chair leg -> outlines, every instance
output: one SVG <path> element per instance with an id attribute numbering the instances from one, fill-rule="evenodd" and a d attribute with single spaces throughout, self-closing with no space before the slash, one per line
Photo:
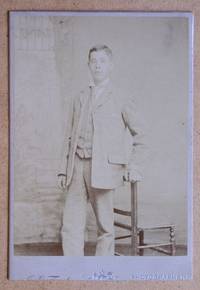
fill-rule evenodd
<path id="1" fill-rule="evenodd" d="M 131 183 L 131 228 L 132 226 L 131 235 L 131 254 L 132 256 L 136 256 L 137 255 L 138 245 L 138 237 L 137 220 L 137 182 L 133 183 Z"/>
<path id="2" fill-rule="evenodd" d="M 170 242 L 172 243 L 171 246 L 171 255 L 174 256 L 176 252 L 175 236 L 175 229 L 172 225 L 172 227 L 170 227 Z"/>
<path id="3" fill-rule="evenodd" d="M 139 230 L 139 244 L 140 246 L 144 245 L 144 231 L 143 230 Z M 139 255 L 142 256 L 143 256 L 144 253 L 144 249 L 139 249 Z"/>

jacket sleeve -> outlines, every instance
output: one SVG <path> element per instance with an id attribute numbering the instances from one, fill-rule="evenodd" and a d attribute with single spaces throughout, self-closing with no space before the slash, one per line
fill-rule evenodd
<path id="1" fill-rule="evenodd" d="M 137 176 L 138 174 L 142 176 L 142 172 L 145 165 L 145 161 L 147 157 L 148 148 L 147 143 L 148 138 L 146 133 L 145 130 L 145 122 L 144 124 L 145 115 L 144 117 L 140 111 L 139 113 L 138 107 L 135 102 L 133 97 L 128 97 L 125 101 L 122 106 L 122 115 L 125 125 L 130 133 L 132 138 L 131 137 L 129 162 L 127 168 L 127 169 Z"/>
<path id="2" fill-rule="evenodd" d="M 61 153 L 61 159 L 59 169 L 59 173 L 57 174 L 61 174 L 66 175 L 67 164 L 70 147 L 71 141 L 72 132 L 74 116 L 75 106 L 75 101 L 73 101 L 69 109 L 68 114 L 67 122 L 65 130 L 64 138 Z"/>

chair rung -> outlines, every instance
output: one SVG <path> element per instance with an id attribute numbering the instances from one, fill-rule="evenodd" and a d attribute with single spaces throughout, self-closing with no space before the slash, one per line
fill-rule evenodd
<path id="1" fill-rule="evenodd" d="M 159 247 L 172 245 L 172 243 L 164 243 L 162 244 L 150 244 L 136 247 L 140 249 L 150 248 L 154 248 Z"/>
<path id="2" fill-rule="evenodd" d="M 129 238 L 133 236 L 131 235 L 125 235 L 123 236 L 115 237 L 115 240 L 124 239 L 125 238 Z"/>
<path id="3" fill-rule="evenodd" d="M 115 226 L 129 230 L 133 229 L 131 227 L 131 226 L 121 223 L 117 222 L 114 222 L 114 224 Z"/>
<path id="4" fill-rule="evenodd" d="M 165 250 L 161 247 L 154 247 L 156 248 L 152 247 L 151 248 L 151 249 L 158 252 L 163 253 L 167 255 L 171 255 L 170 256 L 172 255 L 172 251 L 169 251 Z"/>
<path id="5" fill-rule="evenodd" d="M 114 209 L 114 213 L 115 213 L 126 216 L 131 216 L 131 212 L 129 211 L 122 210 L 115 208 Z"/>
<path id="6" fill-rule="evenodd" d="M 146 230 L 144 231 L 152 230 L 167 229 L 169 229 L 175 227 L 174 225 L 167 225 L 165 226 L 158 226 L 154 227 L 142 228 L 138 228 L 141 230 Z"/>

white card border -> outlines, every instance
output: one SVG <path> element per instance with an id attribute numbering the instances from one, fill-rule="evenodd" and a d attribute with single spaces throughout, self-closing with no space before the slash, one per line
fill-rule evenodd
<path id="1" fill-rule="evenodd" d="M 192 279 L 192 258 L 193 254 L 192 247 L 192 228 L 193 220 L 192 209 L 193 187 L 193 159 L 192 161 L 193 152 L 192 148 L 193 126 L 193 41 L 194 19 L 192 13 L 188 12 L 132 12 L 128 11 L 118 12 L 95 12 L 89 11 L 85 12 L 81 11 L 76 12 L 50 11 L 11 11 L 9 21 L 9 42 L 10 88 L 10 153 L 10 161 L 13 153 L 14 143 L 14 116 L 13 112 L 14 102 L 14 86 L 11 86 L 14 79 L 14 62 L 12 62 L 12 56 L 14 49 L 12 23 L 14 16 L 26 13 L 26 15 L 57 15 L 61 16 L 72 15 L 83 15 L 87 16 L 92 15 L 94 16 L 99 15 L 113 15 L 125 17 L 127 15 L 137 17 L 184 17 L 188 18 L 189 24 L 189 37 L 188 41 L 189 45 L 189 77 L 188 108 L 189 108 L 188 119 L 189 128 L 188 137 L 188 220 L 187 242 L 188 247 L 187 256 L 161 257 L 134 257 L 130 256 L 126 257 L 80 257 L 26 256 L 14 256 L 13 234 L 14 216 L 14 183 L 13 174 L 14 170 L 12 161 L 10 164 L 10 185 L 9 208 L 9 234 L 10 238 L 9 245 L 9 278 L 12 280 L 47 280 L 51 279 L 56 280 L 123 280 L 187 280 Z"/>

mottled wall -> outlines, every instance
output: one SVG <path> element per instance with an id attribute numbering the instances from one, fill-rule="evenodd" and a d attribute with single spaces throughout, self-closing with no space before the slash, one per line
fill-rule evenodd
<path id="1" fill-rule="evenodd" d="M 149 156 L 144 171 L 144 180 L 139 187 L 139 225 L 148 226 L 172 223 L 176 225 L 177 243 L 186 245 L 187 217 L 187 137 L 188 73 L 187 20 L 183 18 L 154 18 L 80 17 L 72 17 L 16 16 L 13 27 L 15 37 L 12 58 L 12 70 L 14 78 L 12 82 L 14 92 L 11 104 L 14 112 L 13 126 L 14 130 L 14 149 L 13 160 L 14 164 L 15 200 L 15 243 L 53 241 L 58 241 L 64 195 L 57 187 L 56 176 L 60 161 L 63 139 L 70 116 L 72 99 L 88 82 L 87 58 L 88 48 L 97 43 L 105 43 L 113 49 L 115 66 L 113 80 L 124 90 L 124 94 L 134 94 L 145 122 L 148 135 Z M 127 188 L 121 188 L 116 192 L 115 201 L 116 205 L 125 208 L 130 206 L 129 193 Z M 88 213 L 88 239 L 95 239 L 95 224 L 93 214 L 89 206 Z"/>

